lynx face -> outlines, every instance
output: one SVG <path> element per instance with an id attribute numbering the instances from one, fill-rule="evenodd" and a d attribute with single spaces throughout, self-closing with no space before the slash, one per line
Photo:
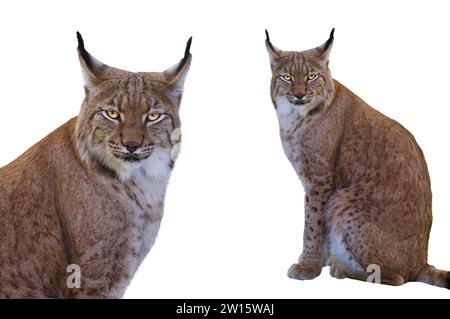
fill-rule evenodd
<path id="1" fill-rule="evenodd" d="M 266 46 L 269 53 L 272 70 L 271 93 L 272 100 L 276 107 L 282 109 L 287 112 L 295 108 L 302 116 L 306 116 L 311 111 L 327 103 L 331 98 L 333 90 L 333 81 L 328 66 L 328 58 L 333 40 L 333 30 L 328 41 L 320 47 L 310 50 L 298 52 L 284 51 L 277 48 L 271 43 L 267 32 Z"/>
<path id="2" fill-rule="evenodd" d="M 77 128 L 77 143 L 82 158 L 89 162 L 96 162 L 114 171 L 120 178 L 125 179 L 129 177 L 138 169 L 146 166 L 150 160 L 169 161 L 173 143 L 170 138 L 173 131 L 180 127 L 179 112 L 179 105 L 181 100 L 183 83 L 189 67 L 191 56 L 189 52 L 189 41 L 184 59 L 174 67 L 162 73 L 134 73 L 113 68 L 99 62 L 87 53 L 80 38 L 79 53 L 85 80 L 86 97 L 79 116 Z"/>
<path id="3" fill-rule="evenodd" d="M 125 75 L 118 79 L 108 80 L 100 84 L 84 107 L 81 117 L 89 119 L 86 123 L 84 130 L 87 134 L 87 151 L 107 166 L 117 171 L 135 169 L 139 166 L 154 153 L 170 153 L 172 146 L 170 139 L 171 132 L 179 126 L 178 107 L 164 91 L 164 84 L 156 82 L 151 76 L 142 74 Z"/>

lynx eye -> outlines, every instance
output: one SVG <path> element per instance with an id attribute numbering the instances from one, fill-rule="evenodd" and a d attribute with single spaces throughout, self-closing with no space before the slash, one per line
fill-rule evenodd
<path id="1" fill-rule="evenodd" d="M 119 112 L 111 110 L 107 110 L 109 111 L 103 111 L 102 113 L 107 119 L 116 120 L 118 119 L 120 115 Z"/>
<path id="2" fill-rule="evenodd" d="M 152 122 L 156 121 L 157 120 L 161 117 L 161 113 L 160 113 L 154 112 L 156 113 L 150 113 L 147 117 L 148 120 Z"/>
<path id="3" fill-rule="evenodd" d="M 293 78 L 292 77 L 291 75 L 287 74 L 283 74 L 282 76 L 281 74 L 281 79 L 286 82 L 291 82 Z"/>
<path id="4" fill-rule="evenodd" d="M 313 81 L 313 80 L 317 79 L 318 75 L 318 74 L 311 73 L 309 74 L 308 74 L 307 78 L 309 81 Z"/>

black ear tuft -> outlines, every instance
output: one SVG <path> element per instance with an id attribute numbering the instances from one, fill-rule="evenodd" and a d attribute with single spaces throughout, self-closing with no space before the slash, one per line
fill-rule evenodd
<path id="1" fill-rule="evenodd" d="M 178 99 L 181 95 L 183 91 L 183 84 L 186 76 L 188 72 L 192 56 L 190 52 L 192 41 L 192 35 L 187 41 L 185 49 L 184 56 L 178 63 L 162 72 L 171 88 Z"/>
<path id="2" fill-rule="evenodd" d="M 272 55 L 275 56 L 279 54 L 280 52 L 280 50 L 275 47 L 273 47 L 275 46 L 271 43 L 269 34 L 267 30 L 268 29 L 265 29 L 266 39 L 266 43 L 267 45 L 270 49 Z"/>
<path id="3" fill-rule="evenodd" d="M 186 46 L 185 52 L 184 59 L 188 59 L 187 58 L 190 54 L 190 49 L 192 41 L 192 35 L 188 40 Z"/>
<path id="4" fill-rule="evenodd" d="M 176 73 L 180 72 L 183 68 L 186 63 L 191 55 L 190 50 L 190 49 L 192 42 L 192 35 L 188 40 L 186 45 L 185 52 L 183 59 L 180 62 L 175 72 Z"/>
<path id="5" fill-rule="evenodd" d="M 78 49 L 79 53 L 86 64 L 87 67 L 92 71 L 94 71 L 94 66 L 91 55 L 87 52 L 84 46 L 84 41 L 81 34 L 77 31 L 76 33 L 78 42 Z"/>
<path id="6" fill-rule="evenodd" d="M 326 42 L 323 48 L 324 51 L 327 51 L 329 47 L 330 47 L 333 42 L 334 38 L 334 34 L 335 28 L 333 28 L 330 33 L 329 39 Z"/>
<path id="7" fill-rule="evenodd" d="M 267 42 L 270 43 L 270 39 L 269 34 L 267 30 L 268 29 L 265 29 L 266 39 Z"/>
<path id="8" fill-rule="evenodd" d="M 80 33 L 78 31 L 76 32 L 78 43 L 78 49 L 83 50 L 84 50 L 84 41 Z"/>

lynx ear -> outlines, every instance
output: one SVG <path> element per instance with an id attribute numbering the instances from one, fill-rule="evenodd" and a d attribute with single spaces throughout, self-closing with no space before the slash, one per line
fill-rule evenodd
<path id="1" fill-rule="evenodd" d="M 330 33 L 329 39 L 323 44 L 320 46 L 316 48 L 316 50 L 321 58 L 328 63 L 330 54 L 334 39 L 334 33 L 335 29 L 333 28 Z"/>
<path id="2" fill-rule="evenodd" d="M 101 76 L 108 67 L 108 66 L 100 62 L 87 52 L 84 46 L 84 41 L 80 33 L 77 31 L 78 48 L 77 49 L 81 66 L 83 76 L 84 80 L 85 88 L 89 90 L 91 88 L 97 85 L 102 80 Z"/>
<path id="3" fill-rule="evenodd" d="M 192 41 L 192 37 L 190 37 L 187 42 L 184 56 L 181 61 L 176 64 L 163 72 L 163 74 L 166 79 L 168 83 L 168 86 L 171 91 L 171 96 L 178 104 L 181 99 L 183 93 L 184 85 L 185 80 L 189 70 L 192 58 L 190 51 Z"/>
<path id="4" fill-rule="evenodd" d="M 269 34 L 267 30 L 265 30 L 266 37 L 265 44 L 266 42 L 266 47 L 269 55 L 270 61 L 270 63 L 272 70 L 275 68 L 278 62 L 278 59 L 282 52 L 283 51 L 279 49 L 273 45 L 270 41 L 270 39 Z"/>

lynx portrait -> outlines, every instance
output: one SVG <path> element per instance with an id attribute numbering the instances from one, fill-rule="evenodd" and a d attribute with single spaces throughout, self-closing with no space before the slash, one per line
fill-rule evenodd
<path id="1" fill-rule="evenodd" d="M 183 86 L 192 58 L 190 52 L 191 38 L 187 43 L 184 57 L 176 65 L 161 73 L 130 72 L 111 67 L 100 62 L 86 51 L 82 37 L 77 32 L 79 57 L 84 80 L 85 96 L 79 116 L 70 120 L 43 139 L 10 164 L 0 169 L 0 298 L 121 298 L 135 272 L 155 241 L 163 214 L 165 192 L 175 159 L 173 149 L 177 142 L 170 136 L 180 128 L 179 109 L 183 91 Z M 78 275 L 79 286 L 72 287 L 68 279 L 68 275 Z M 68 269 L 78 270 L 78 274 L 69 273 Z"/>
<path id="2" fill-rule="evenodd" d="M 323 266 L 329 266 L 332 277 L 366 280 L 370 274 L 370 266 L 378 265 L 382 284 L 399 285 L 412 281 L 418 281 L 441 287 L 449 288 L 449 273 L 435 268 L 427 263 L 428 240 L 432 221 L 430 179 L 423 153 L 412 135 L 397 122 L 385 116 L 368 105 L 343 85 L 331 77 L 328 65 L 330 52 L 334 38 L 334 28 L 328 40 L 322 46 L 306 51 L 282 51 L 273 45 L 266 30 L 266 43 L 272 71 L 271 96 L 279 120 L 280 134 L 284 151 L 304 186 L 305 194 L 305 217 L 303 239 L 303 251 L 297 263 L 291 266 L 288 272 L 289 277 L 302 280 L 312 279 L 320 274 Z"/>

